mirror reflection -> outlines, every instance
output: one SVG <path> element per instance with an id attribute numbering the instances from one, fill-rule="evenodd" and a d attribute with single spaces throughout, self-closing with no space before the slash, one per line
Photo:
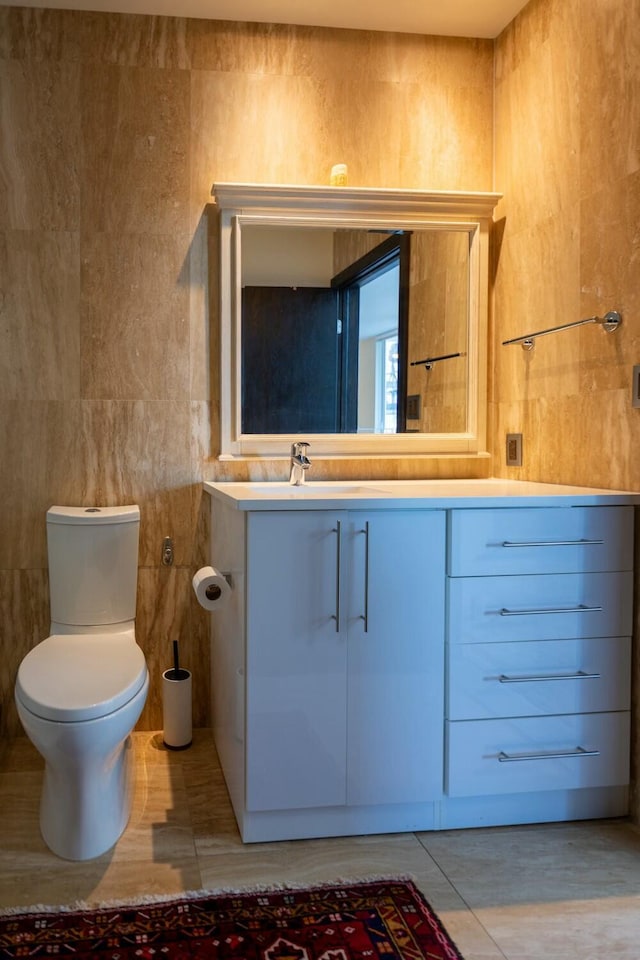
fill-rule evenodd
<path id="1" fill-rule="evenodd" d="M 241 421 L 243 434 L 334 434 L 461 433 L 467 430 L 470 245 L 470 234 L 464 230 L 423 229 L 401 230 L 365 229 L 259 223 L 243 225 L 241 236 Z"/>

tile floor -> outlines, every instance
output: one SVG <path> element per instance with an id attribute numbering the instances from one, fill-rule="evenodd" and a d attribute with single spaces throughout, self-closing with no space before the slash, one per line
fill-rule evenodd
<path id="1" fill-rule="evenodd" d="M 466 960 L 624 960 L 640 959 L 640 831 L 622 820 L 243 845 L 239 838 L 209 731 L 197 730 L 192 748 L 178 754 L 164 750 L 160 733 L 135 733 L 134 737 L 139 779 L 130 825 L 113 850 L 92 862 L 63 862 L 48 851 L 38 833 L 38 807 L 43 762 L 25 738 L 8 744 L 0 761 L 0 906 L 106 900 L 144 893 L 170 894 L 197 888 L 238 888 L 281 883 L 311 883 L 378 875 L 411 874 L 445 924 Z"/>

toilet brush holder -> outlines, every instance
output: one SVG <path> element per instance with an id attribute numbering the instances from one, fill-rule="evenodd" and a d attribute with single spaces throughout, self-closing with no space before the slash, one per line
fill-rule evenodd
<path id="1" fill-rule="evenodd" d="M 179 750 L 188 748 L 192 741 L 192 676 L 189 670 L 172 668 L 163 672 L 162 676 L 163 694 L 163 742 L 168 749 Z"/>

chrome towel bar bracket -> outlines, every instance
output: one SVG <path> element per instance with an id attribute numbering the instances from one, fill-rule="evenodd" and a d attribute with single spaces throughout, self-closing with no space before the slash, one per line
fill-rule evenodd
<path id="1" fill-rule="evenodd" d="M 605 332 L 611 333 L 617 330 L 622 322 L 622 317 L 618 311 L 608 311 L 603 318 L 596 316 L 577 321 L 572 322 L 511 339 L 503 341 L 503 345 L 520 344 L 524 350 L 529 351 L 533 349 L 536 338 L 570 328 L 594 323 L 602 325 Z"/>

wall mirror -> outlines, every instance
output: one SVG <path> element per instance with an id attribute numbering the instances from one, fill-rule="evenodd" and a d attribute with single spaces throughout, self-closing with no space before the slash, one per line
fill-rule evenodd
<path id="1" fill-rule="evenodd" d="M 483 455 L 486 443 L 486 347 L 489 226 L 499 194 L 439 193 L 381 189 L 214 184 L 213 193 L 220 212 L 221 422 L 221 458 L 287 456 L 293 438 L 310 440 L 314 456 Z"/>

